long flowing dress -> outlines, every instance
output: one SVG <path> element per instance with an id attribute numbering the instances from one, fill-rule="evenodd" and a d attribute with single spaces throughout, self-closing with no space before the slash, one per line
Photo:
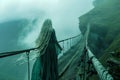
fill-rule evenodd
<path id="1" fill-rule="evenodd" d="M 39 44 L 43 46 L 40 46 L 40 53 L 39 58 L 38 56 L 34 64 L 32 71 L 32 76 L 31 80 L 58 80 L 58 63 L 57 59 L 58 51 L 62 50 L 61 49 L 57 41 L 54 29 L 51 27 L 51 22 L 50 20 L 46 20 L 44 24 L 43 25 L 44 29 L 41 29 L 44 31 L 41 31 L 40 37 L 43 36 L 42 38 L 37 38 L 40 39 L 40 43 Z M 43 39 L 43 37 L 48 36 L 49 34 L 49 37 Z M 46 28 L 49 30 L 46 31 Z M 45 26 L 49 26 L 48 27 L 44 28 L 46 27 Z M 49 40 L 46 40 L 47 39 Z"/>

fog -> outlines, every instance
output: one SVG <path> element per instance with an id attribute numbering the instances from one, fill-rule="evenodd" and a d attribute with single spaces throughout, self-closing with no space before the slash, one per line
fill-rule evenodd
<path id="1" fill-rule="evenodd" d="M 54 28 L 56 32 L 57 38 L 59 40 L 63 39 L 80 34 L 79 26 L 79 22 L 78 17 L 86 13 L 93 8 L 92 1 L 94 0 L 0 0 L 0 38 L 1 36 L 0 43 L 0 52 L 10 51 L 14 50 L 18 50 L 33 47 L 35 47 L 35 41 L 39 34 L 42 24 L 44 21 L 44 20 L 48 18 L 52 20 L 52 23 Z M 10 69 L 13 69 L 15 67 L 9 67 L 9 69 L 7 68 L 6 70 L 0 73 L 0 75 L 5 76 L 6 72 L 9 71 L 9 72 L 13 70 L 8 70 Z M 13 80 L 16 80 L 16 79 L 18 76 L 15 77 L 16 71 L 10 74 L 8 75 L 15 78 L 11 79 Z M 21 74 L 22 73 L 21 77 L 23 77 L 25 73 L 21 71 L 23 71 L 24 70 L 19 70 L 19 72 L 17 72 L 17 75 Z M 5 62 L 4 62 L 4 58 L 2 62 L 2 63 L 6 63 L 8 61 L 6 58 Z M 0 67 L 2 69 L 5 64 L 1 64 Z M 14 58 L 9 59 L 14 62 L 15 58 Z M 8 66 L 12 65 L 10 63 L 6 65 Z M 21 78 L 17 80 L 24 80 Z M 16 68 L 16 69 L 20 69 L 19 68 Z M 15 66 L 14 64 L 13 66 Z M 24 67 L 23 65 L 22 67 Z"/>
<path id="2" fill-rule="evenodd" d="M 49 18 L 51 19 L 53 23 L 53 27 L 55 28 L 58 40 L 59 40 L 72 36 L 76 35 L 80 33 L 78 26 L 79 25 L 78 18 L 80 16 L 84 14 L 89 11 L 89 10 L 93 8 L 92 1 L 92 0 L 59 0 L 11 0 L 0 0 L 0 23 L 13 20 L 24 19 L 24 18 L 27 19 L 32 20 L 36 18 L 38 19 L 38 21 L 37 26 L 32 26 L 35 27 L 31 29 L 34 29 L 27 33 L 29 35 L 27 35 L 23 37 L 22 41 L 23 42 L 28 45 L 35 42 L 33 41 L 37 40 L 36 39 L 40 31 L 40 29 L 44 20 L 47 18 Z M 21 39 L 21 36 L 23 36 L 21 33 L 20 39 Z M 26 28 L 32 28 L 30 27 L 26 26 L 28 27 Z M 22 40 L 18 40 L 18 41 L 22 42 L 21 41 Z M 25 32 L 25 28 L 23 31 Z"/>

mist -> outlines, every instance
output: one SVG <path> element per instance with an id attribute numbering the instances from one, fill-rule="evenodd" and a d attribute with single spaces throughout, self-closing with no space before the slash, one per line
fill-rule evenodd
<path id="1" fill-rule="evenodd" d="M 8 51 L 19 50 L 28 48 L 35 47 L 35 41 L 37 38 L 40 32 L 42 25 L 43 21 L 48 18 L 52 20 L 52 24 L 56 32 L 57 39 L 60 40 L 73 36 L 80 34 L 78 17 L 85 14 L 93 8 L 92 1 L 94 0 L 0 0 L 0 38 L 1 36 L 0 45 L 0 52 L 4 52 Z M 0 75 L 3 74 L 6 76 L 5 73 L 11 69 L 10 71 L 13 71 L 11 70 L 17 65 L 13 65 L 14 67 L 9 67 L 9 69 L 5 69 L 7 70 L 2 72 L 4 73 L 0 73 Z M 5 63 L 9 60 L 9 61 L 13 62 L 17 58 L 11 58 L 10 60 L 9 59 L 7 60 L 6 58 L 5 62 L 2 59 L 1 63 Z M 23 74 L 22 77 L 24 77 L 25 72 L 24 74 L 21 72 L 25 70 L 20 70 L 22 71 L 17 72 L 18 75 L 22 73 Z M 0 66 L 1 70 L 5 64 L 1 64 Z M 9 76 L 13 77 L 15 73 L 14 72 Z M 15 77 L 15 80 L 23 80 L 23 78 L 17 79 Z M 10 66 L 12 64 L 10 63 L 6 65 Z M 19 69 L 19 66 L 18 68 L 15 69 Z M 24 67 L 23 64 L 22 67 Z M 16 77 L 18 77 L 17 75 Z"/>
<path id="2" fill-rule="evenodd" d="M 22 42 L 29 45 L 29 44 L 34 43 L 34 42 L 39 34 L 40 30 L 41 27 L 43 22 L 46 18 L 50 18 L 51 19 L 53 23 L 53 27 L 55 28 L 57 37 L 59 41 L 60 40 L 69 37 L 74 36 L 80 33 L 80 31 L 78 27 L 79 24 L 78 19 L 79 16 L 84 14 L 89 11 L 89 10 L 93 8 L 92 1 L 93 0 L 70 0 L 72 1 L 66 0 L 32 0 L 1 0 L 0 3 L 0 11 L 1 9 L 0 18 L 0 23 L 13 20 L 26 19 L 31 20 L 38 19 L 37 24 L 38 25 L 32 25 L 32 26 L 32 30 L 30 32 L 26 33 L 28 35 L 24 36 L 21 34 L 20 39 L 17 41 L 21 42 L 21 35 L 23 39 L 23 41 Z M 31 27 L 27 26 L 24 27 L 28 29 L 23 29 L 23 31 L 22 33 L 25 33 L 25 30 L 27 30 Z"/>

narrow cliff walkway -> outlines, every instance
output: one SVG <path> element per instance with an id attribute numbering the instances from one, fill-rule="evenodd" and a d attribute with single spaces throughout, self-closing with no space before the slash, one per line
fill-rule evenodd
<path id="1" fill-rule="evenodd" d="M 39 46 L 34 48 L 17 51 L 13 51 L 0 53 L 0 58 L 3 58 L 17 55 L 22 54 L 26 55 L 27 69 L 27 80 L 31 80 L 31 77 L 31 76 L 35 76 L 36 79 L 32 79 L 33 80 L 58 80 L 59 77 L 59 80 L 88 80 L 91 76 L 93 73 L 93 72 L 97 74 L 98 75 L 100 80 L 114 80 L 112 76 L 111 75 L 108 71 L 100 62 L 91 51 L 89 47 L 88 46 L 88 37 L 90 30 L 90 25 L 88 25 L 86 32 L 84 35 L 79 35 L 72 37 L 59 41 L 56 40 L 55 32 L 53 28 L 47 24 L 47 27 L 45 23 L 45 27 L 42 28 L 42 31 L 40 37 L 37 38 L 39 38 L 38 41 L 40 40 Z M 37 55 L 39 56 L 35 57 L 36 61 L 39 61 L 39 62 L 35 64 L 36 68 L 32 68 L 36 70 L 31 71 L 33 72 L 36 71 L 34 72 L 36 73 L 31 75 L 30 71 L 31 67 L 30 64 L 31 64 L 30 62 L 32 51 L 36 51 L 37 52 L 33 54 L 39 54 Z M 67 49 L 69 48 L 69 49 L 66 53 L 62 54 L 64 55 L 58 59 L 57 60 L 57 55 L 62 51 L 64 52 L 65 50 L 65 45 L 66 47 L 67 46 Z M 51 21 L 49 20 L 46 21 L 51 25 Z M 42 73 L 44 69 L 44 73 L 42 74 L 40 74 L 40 70 L 41 69 Z M 72 40 L 73 41 L 75 45 L 70 45 L 72 44 Z M 66 41 L 67 43 L 68 44 L 66 46 L 65 44 Z M 77 40 L 78 37 L 81 40 Z M 61 44 L 63 43 L 62 47 L 61 48 Z M 41 67 L 41 64 L 42 64 L 43 67 Z M 76 39 L 75 41 L 72 39 Z M 54 54 L 54 55 L 52 54 L 53 52 Z M 41 60 L 41 62 L 40 62 L 40 58 Z M 49 42 L 52 41 L 54 42 Z M 75 43 L 76 41 L 76 45 Z M 43 79 L 40 79 L 41 78 Z"/>
<path id="2" fill-rule="evenodd" d="M 65 53 L 63 57 L 60 58 L 58 64 L 59 76 L 59 80 L 66 80 L 67 79 L 68 80 L 75 79 L 77 74 L 78 74 L 78 67 L 80 63 L 79 64 L 80 60 L 80 57 L 82 52 L 84 48 L 85 43 L 84 42 L 84 38 L 83 38 L 79 41 L 77 41 L 79 42 L 75 45 Z"/>
<path id="3" fill-rule="evenodd" d="M 88 46 L 88 37 L 90 29 L 90 26 L 88 25 L 86 33 L 85 32 L 84 36 L 82 36 L 80 41 L 72 48 L 70 48 L 72 49 L 68 51 L 65 56 L 60 59 L 59 60 L 58 71 L 59 69 L 59 80 L 94 80 L 89 78 L 94 74 L 97 74 L 98 75 L 100 80 L 114 80 L 112 76 L 109 73 L 107 69 L 105 69 L 105 68 L 99 61 L 91 51 Z"/>

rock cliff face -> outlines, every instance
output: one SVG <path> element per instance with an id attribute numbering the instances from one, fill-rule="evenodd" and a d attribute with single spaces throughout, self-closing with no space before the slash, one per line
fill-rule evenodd
<path id="1" fill-rule="evenodd" d="M 79 26 L 82 33 L 83 33 L 83 35 L 86 30 L 87 24 L 89 23 L 91 27 L 88 43 L 89 43 L 89 46 L 92 51 L 96 56 L 100 58 L 101 62 L 105 65 L 103 66 L 107 66 L 106 63 L 108 59 L 112 57 L 113 58 L 118 60 L 119 62 L 120 57 L 115 58 L 111 56 L 110 52 L 119 53 L 120 51 L 120 9 L 119 11 L 120 7 L 120 0 L 103 0 L 101 1 L 98 0 L 94 1 L 94 7 L 95 5 L 94 9 L 93 9 L 89 12 L 84 15 L 79 17 L 80 24 Z"/>
<path id="2" fill-rule="evenodd" d="M 91 31 L 89 39 L 89 44 L 92 49 L 93 52 L 97 54 L 100 53 L 102 54 L 104 50 L 105 51 L 107 49 L 111 50 L 111 48 L 113 49 L 113 50 L 111 51 L 116 50 L 119 48 L 118 44 L 116 44 L 119 42 L 120 30 L 120 14 L 119 16 L 120 12 L 119 10 L 120 8 L 120 4 L 119 6 L 120 1 L 118 0 L 104 0 L 104 3 L 99 4 L 101 5 L 95 6 L 95 8 L 91 10 L 91 11 L 84 15 L 79 18 L 80 24 L 80 30 L 82 31 L 83 35 L 86 29 L 86 25 L 89 23 L 91 27 Z M 117 43 L 116 42 L 117 39 Z M 114 47 L 114 49 L 113 48 L 112 47 Z"/>

